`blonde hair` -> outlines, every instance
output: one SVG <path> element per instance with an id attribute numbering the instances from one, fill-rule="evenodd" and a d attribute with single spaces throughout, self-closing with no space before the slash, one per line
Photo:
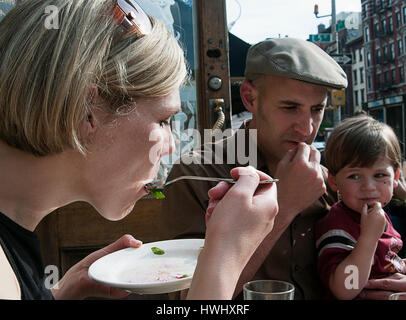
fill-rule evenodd
<path id="1" fill-rule="evenodd" d="M 332 132 L 327 141 L 325 152 L 325 158 L 326 166 L 332 175 L 336 175 L 340 170 L 348 165 L 352 167 L 370 167 L 379 159 L 383 156 L 387 158 L 390 162 L 395 171 L 401 167 L 401 149 L 396 135 L 391 127 L 384 123 L 378 121 L 367 115 L 360 115 L 343 120 Z"/>
<path id="2" fill-rule="evenodd" d="M 110 0 L 30 0 L 20 2 L 0 21 L 0 110 L 2 117 L 0 124 L 0 139 L 9 145 L 39 156 L 59 153 L 68 148 L 72 148 L 86 154 L 86 149 L 79 133 L 80 124 L 87 116 L 91 107 L 90 87 L 95 84 L 105 102 L 102 108 L 110 114 L 119 114 L 123 111 L 128 112 L 135 108 L 136 97 L 154 97 L 163 96 L 178 88 L 186 78 L 187 73 L 182 49 L 160 21 L 151 18 L 153 26 L 151 33 L 137 39 L 128 31 L 118 38 L 117 32 L 120 27 L 113 19 L 112 13 L 114 1 Z M 58 7 L 59 29 L 46 29 L 46 7 L 52 5 Z"/>

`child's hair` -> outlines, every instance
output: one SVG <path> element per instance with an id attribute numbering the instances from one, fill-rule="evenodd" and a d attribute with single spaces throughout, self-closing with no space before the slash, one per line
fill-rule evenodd
<path id="1" fill-rule="evenodd" d="M 380 122 L 367 115 L 360 115 L 343 120 L 332 132 L 327 141 L 325 152 L 325 158 L 326 166 L 332 175 L 336 175 L 340 170 L 348 165 L 352 167 L 371 167 L 381 156 L 385 156 L 391 163 L 395 171 L 401 167 L 401 149 L 396 135 L 390 126 Z"/>

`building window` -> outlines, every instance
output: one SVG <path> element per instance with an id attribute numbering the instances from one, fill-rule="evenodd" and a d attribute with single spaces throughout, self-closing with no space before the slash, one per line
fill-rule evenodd
<path id="1" fill-rule="evenodd" d="M 395 58 L 395 45 L 396 44 L 392 43 L 390 45 L 390 56 L 391 60 L 394 60 Z"/>
<path id="2" fill-rule="evenodd" d="M 398 12 L 396 14 L 396 27 L 399 28 L 401 23 L 401 14 L 402 13 Z"/>
<path id="3" fill-rule="evenodd" d="M 387 31 L 386 24 L 386 19 L 384 19 L 381 21 L 382 29 L 382 34 L 385 35 Z"/>
<path id="4" fill-rule="evenodd" d="M 365 102 L 365 90 L 363 89 L 360 90 L 361 98 L 361 103 L 364 104 Z"/>
<path id="5" fill-rule="evenodd" d="M 376 51 L 376 63 L 379 64 L 382 62 L 381 51 L 379 47 Z"/>
<path id="6" fill-rule="evenodd" d="M 369 42 L 370 37 L 369 32 L 369 28 L 367 27 L 365 27 L 365 42 Z"/>
<path id="7" fill-rule="evenodd" d="M 399 82 L 402 83 L 403 83 L 404 79 L 404 71 L 403 66 L 399 66 L 398 70 L 399 72 Z"/>
<path id="8" fill-rule="evenodd" d="M 388 87 L 389 85 L 389 73 L 390 72 L 386 71 L 384 73 L 384 87 Z"/>
<path id="9" fill-rule="evenodd" d="M 406 6 L 404 7 L 403 8 L 403 24 L 406 24 Z"/>
<path id="10" fill-rule="evenodd" d="M 393 26 L 393 20 L 392 16 L 390 17 L 389 18 L 389 33 L 392 34 L 393 34 L 394 29 Z"/>
<path id="11" fill-rule="evenodd" d="M 368 75 L 367 78 L 367 84 L 368 92 L 371 92 L 372 90 L 372 79 L 371 75 Z"/>
<path id="12" fill-rule="evenodd" d="M 367 62 L 367 66 L 368 68 L 371 64 L 371 53 L 369 52 L 367 52 L 367 59 L 366 64 Z"/>
<path id="13" fill-rule="evenodd" d="M 388 47 L 385 45 L 383 48 L 383 57 L 384 61 L 388 60 Z"/>
<path id="14" fill-rule="evenodd" d="M 359 60 L 360 62 L 363 61 L 363 52 L 362 48 L 360 49 L 359 50 Z"/>
<path id="15" fill-rule="evenodd" d="M 354 92 L 354 105 L 357 106 L 358 106 L 359 102 L 358 96 L 358 92 L 356 89 Z"/>
<path id="16" fill-rule="evenodd" d="M 402 39 L 401 39 L 397 41 L 398 47 L 398 54 L 399 56 L 403 54 L 403 43 Z"/>
<path id="17" fill-rule="evenodd" d="M 376 79 L 377 89 L 380 89 L 381 87 L 381 74 L 377 74 Z"/>
<path id="18" fill-rule="evenodd" d="M 379 37 L 379 23 L 377 23 L 379 22 L 375 23 L 375 37 Z"/>
<path id="19" fill-rule="evenodd" d="M 358 81 L 357 74 L 357 70 L 353 70 L 353 84 L 356 85 L 357 85 Z"/>
<path id="20" fill-rule="evenodd" d="M 360 79 L 360 83 L 363 84 L 364 82 L 364 70 L 362 67 L 359 69 Z"/>
<path id="21" fill-rule="evenodd" d="M 391 84 L 394 85 L 396 81 L 396 71 L 397 70 L 393 69 L 391 71 Z"/>

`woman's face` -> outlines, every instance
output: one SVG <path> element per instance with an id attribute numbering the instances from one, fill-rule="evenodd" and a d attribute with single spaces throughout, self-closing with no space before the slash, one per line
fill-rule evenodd
<path id="1" fill-rule="evenodd" d="M 86 201 L 90 203 L 98 210 L 101 215 L 110 220 L 119 220 L 132 211 L 136 201 L 148 193 L 143 186 L 156 178 L 161 157 L 170 154 L 174 151 L 174 143 L 170 126 L 170 118 L 180 110 L 180 101 L 179 90 L 175 90 L 166 96 L 155 98 L 140 98 L 136 100 L 136 109 L 126 116 L 116 116 L 114 120 L 100 125 L 91 140 L 88 155 L 85 160 L 86 168 L 84 173 Z"/>

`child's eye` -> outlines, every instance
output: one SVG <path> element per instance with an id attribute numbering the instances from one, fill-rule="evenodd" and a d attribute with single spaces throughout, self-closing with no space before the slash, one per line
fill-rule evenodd
<path id="1" fill-rule="evenodd" d="M 357 180 L 359 179 L 359 175 L 357 174 L 353 174 L 347 177 L 348 179 Z"/>
<path id="2" fill-rule="evenodd" d="M 387 177 L 387 174 L 383 173 L 379 173 L 375 174 L 375 177 L 378 178 L 383 178 Z"/>

